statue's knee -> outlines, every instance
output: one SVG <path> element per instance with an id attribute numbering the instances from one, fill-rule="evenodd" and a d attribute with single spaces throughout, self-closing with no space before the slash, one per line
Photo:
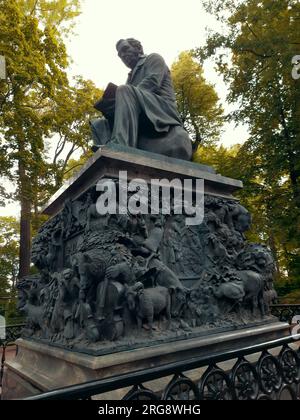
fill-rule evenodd
<path id="1" fill-rule="evenodd" d="M 128 85 L 122 85 L 118 86 L 118 87 L 116 91 L 116 95 L 118 96 L 122 95 L 122 96 L 130 94 L 132 90 L 132 86 Z"/>

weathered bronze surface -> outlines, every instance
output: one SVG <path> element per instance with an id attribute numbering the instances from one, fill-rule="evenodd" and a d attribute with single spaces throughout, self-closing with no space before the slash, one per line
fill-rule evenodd
<path id="1" fill-rule="evenodd" d="M 219 195 L 206 189 L 204 221 L 198 225 L 185 225 L 186 214 L 176 214 L 175 209 L 171 208 L 170 214 L 164 214 L 161 208 L 158 214 L 107 214 L 102 216 L 97 212 L 96 203 L 103 193 L 95 189 L 95 176 L 98 170 L 102 176 L 106 173 L 94 168 L 94 176 L 78 191 L 70 186 L 62 209 L 43 225 L 33 242 L 32 259 L 39 273 L 24 279 L 19 285 L 20 293 L 19 307 L 27 316 L 27 326 L 24 332 L 25 337 L 65 348 L 97 355 L 201 336 L 213 333 L 262 324 L 274 320 L 269 312 L 270 296 L 274 296 L 273 282 L 274 262 L 270 251 L 264 245 L 247 243 L 245 235 L 251 224 L 250 213 L 227 192 L 240 185 L 238 181 L 230 180 L 209 172 L 205 174 L 208 183 L 219 184 Z M 139 156 L 128 154 L 121 158 L 119 152 L 108 152 L 110 159 L 109 167 L 117 190 L 120 181 L 115 174 L 123 161 L 134 167 L 140 165 L 138 173 L 142 178 L 141 151 Z M 191 163 L 181 165 L 175 160 L 166 164 L 179 179 L 194 178 L 197 171 Z M 160 168 L 152 169 L 158 178 L 163 178 L 165 173 Z M 146 172 L 151 169 L 146 155 L 144 159 Z M 85 176 L 84 170 L 74 182 L 80 183 L 80 179 Z M 151 196 L 147 205 L 151 206 Z"/>
<path id="2" fill-rule="evenodd" d="M 92 150 L 96 150 L 100 145 L 114 143 L 141 149 L 175 158 L 186 160 L 191 160 L 192 154 L 192 144 L 188 134 L 183 128 L 176 105 L 175 94 L 169 70 L 163 58 L 158 54 L 144 55 L 143 48 L 139 41 L 131 38 L 120 40 L 117 44 L 118 55 L 127 67 L 131 69 L 125 85 L 117 86 L 110 83 L 105 91 L 102 99 L 95 104 L 95 108 L 102 112 L 105 117 L 90 121 L 95 144 Z"/>

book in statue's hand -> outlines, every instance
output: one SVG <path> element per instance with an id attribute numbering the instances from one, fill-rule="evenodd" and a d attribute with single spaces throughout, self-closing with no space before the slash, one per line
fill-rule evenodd
<path id="1" fill-rule="evenodd" d="M 105 99 L 114 99 L 116 95 L 116 91 L 118 87 L 118 86 L 112 83 L 109 83 L 106 88 L 105 90 L 102 98 Z"/>
<path id="2" fill-rule="evenodd" d="M 94 108 L 101 112 L 105 116 L 111 116 L 113 109 L 114 111 L 114 107 L 116 92 L 118 86 L 112 83 L 109 83 L 106 88 L 102 97 L 102 98 L 95 103 Z"/>

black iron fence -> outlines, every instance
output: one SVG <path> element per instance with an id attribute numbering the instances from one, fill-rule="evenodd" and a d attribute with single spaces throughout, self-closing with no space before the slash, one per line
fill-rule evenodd
<path id="1" fill-rule="evenodd" d="M 274 316 L 278 317 L 281 322 L 287 322 L 291 324 L 294 323 L 299 323 L 300 319 L 300 304 L 278 304 L 274 305 L 271 305 L 271 311 Z"/>
<path id="2" fill-rule="evenodd" d="M 300 400 L 300 334 L 257 345 L 245 347 L 238 350 L 216 353 L 206 357 L 195 358 L 135 372 L 64 388 L 28 398 L 28 400 L 89 400 L 94 399 L 101 400 L 101 394 L 130 387 L 124 393 L 123 400 L 235 400 Z M 171 377 L 168 383 L 159 390 L 152 389 L 148 381 L 161 380 Z M 231 362 L 231 368 L 221 367 L 226 362 Z M 195 380 L 195 375 L 197 371 L 201 372 L 201 367 L 205 369 Z"/>
<path id="3" fill-rule="evenodd" d="M 225 352 L 212 354 L 208 357 L 194 358 L 158 367 L 135 372 L 55 390 L 28 398 L 30 400 L 54 400 L 65 399 L 69 400 L 100 399 L 102 394 L 118 390 L 123 390 L 123 400 L 280 400 L 285 399 L 300 400 L 300 329 L 294 328 L 294 335 L 269 342 Z M 300 311 L 300 305 L 282 305 L 272 305 L 272 313 L 282 321 L 296 324 Z M 24 323 L 7 327 L 5 340 L 0 340 L 2 352 L 0 379 L 2 383 L 6 349 L 20 336 Z M 158 390 L 157 386 L 160 382 L 165 384 Z"/>
<path id="4" fill-rule="evenodd" d="M 6 356 L 6 351 L 8 347 L 14 345 L 15 341 L 21 336 L 21 332 L 25 324 L 17 324 L 15 325 L 11 325 L 6 327 L 5 330 L 5 338 L 0 339 L 1 362 L 0 375 L 0 388 L 2 385 L 2 381 L 3 377 L 4 367 Z"/>

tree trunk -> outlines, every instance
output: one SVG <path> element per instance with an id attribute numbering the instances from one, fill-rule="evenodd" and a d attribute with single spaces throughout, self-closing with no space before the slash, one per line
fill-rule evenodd
<path id="1" fill-rule="evenodd" d="M 299 172 L 296 168 L 297 164 L 292 145 L 292 141 L 287 123 L 286 121 L 285 112 L 281 104 L 280 112 L 281 122 L 283 129 L 285 139 L 285 143 L 288 157 L 289 171 L 289 175 L 291 183 L 293 194 L 295 205 L 300 209 L 300 197 L 299 176 Z"/>
<path id="2" fill-rule="evenodd" d="M 268 235 L 269 237 L 269 245 L 271 250 L 274 257 L 275 265 L 275 273 L 276 271 L 275 277 L 275 281 L 279 279 L 280 277 L 280 267 L 279 263 L 278 252 L 276 244 L 274 235 L 272 231 L 270 230 Z"/>
<path id="3" fill-rule="evenodd" d="M 25 169 L 23 162 L 19 161 L 20 192 L 21 217 L 20 218 L 20 248 L 19 257 L 20 257 L 18 278 L 21 279 L 25 276 L 29 275 L 30 270 L 31 250 L 31 204 L 26 187 L 29 181 L 26 176 Z"/>

